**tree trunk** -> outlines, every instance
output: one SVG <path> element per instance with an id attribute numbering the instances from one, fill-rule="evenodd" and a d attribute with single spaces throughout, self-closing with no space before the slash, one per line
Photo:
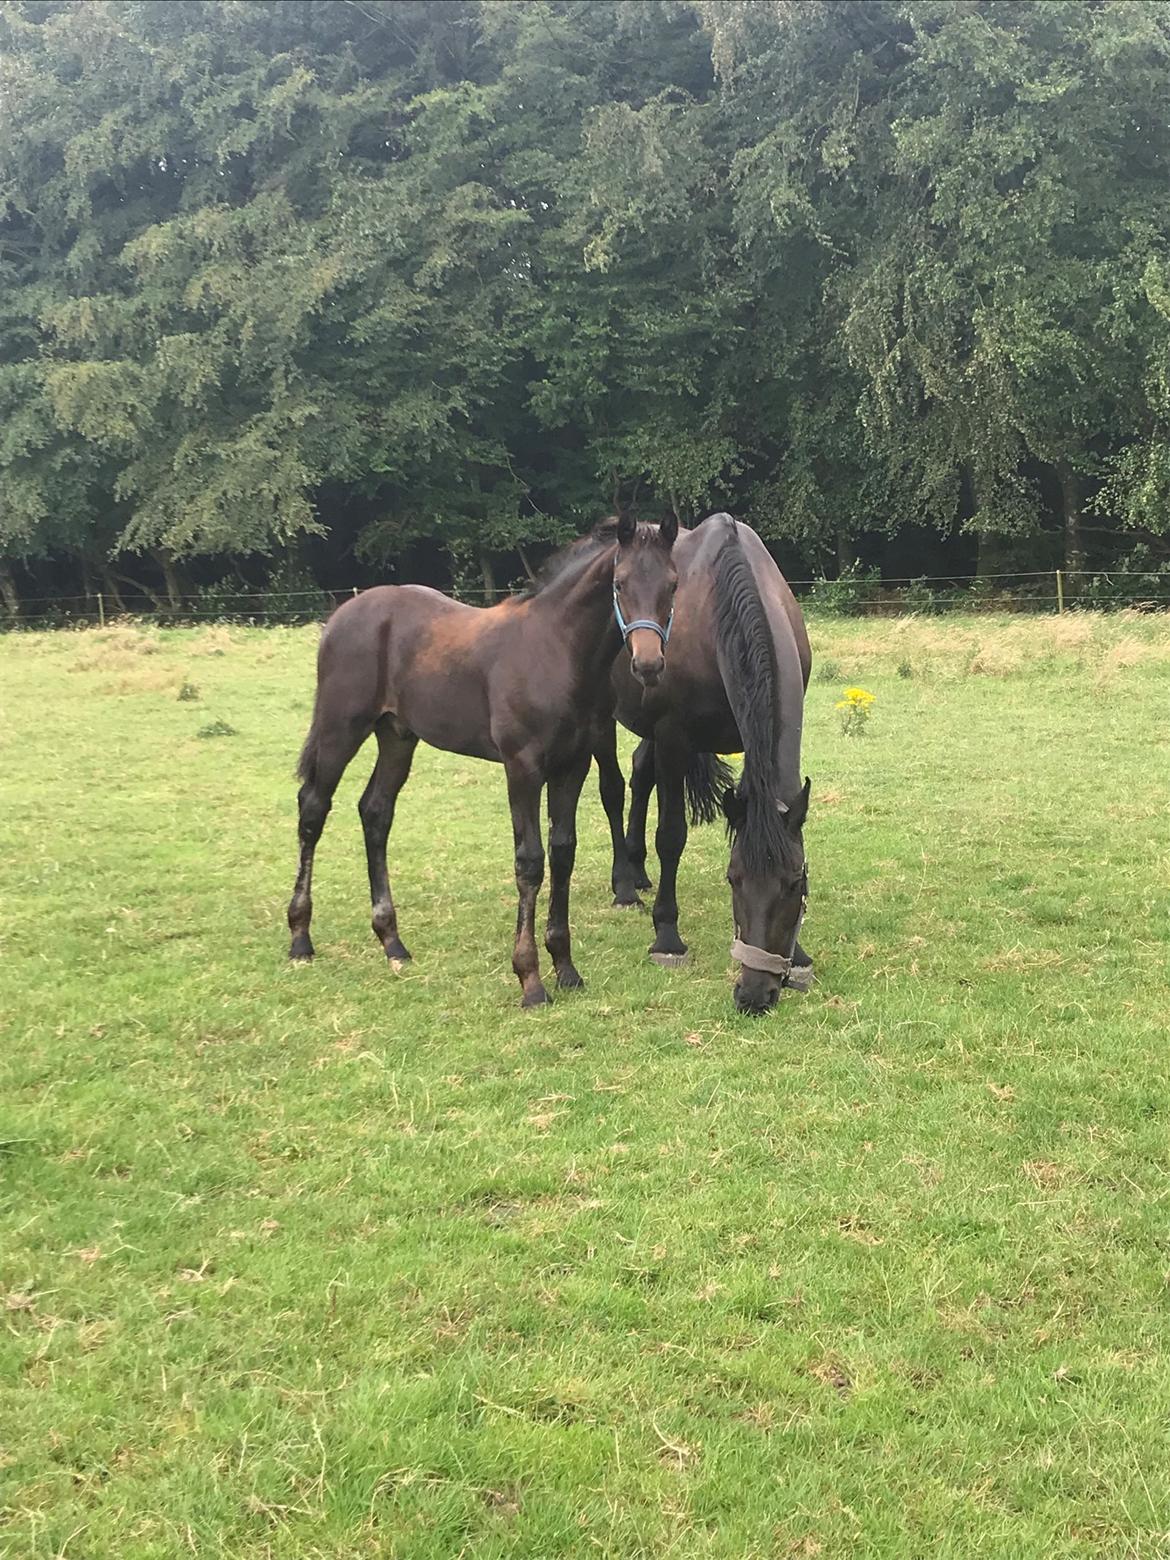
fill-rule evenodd
<path id="1" fill-rule="evenodd" d="M 165 606 L 163 599 L 153 587 L 145 582 L 139 581 L 128 575 L 124 571 L 119 573 L 117 578 L 148 598 L 153 605 L 154 610 L 160 614 L 164 612 Z"/>
<path id="2" fill-rule="evenodd" d="M 988 579 L 996 573 L 998 561 L 997 539 L 993 533 L 980 530 L 977 534 L 977 551 L 976 574 L 979 579 Z"/>
<path id="3" fill-rule="evenodd" d="M 838 529 L 836 533 L 836 546 L 838 575 L 845 574 L 852 566 L 856 560 L 853 540 L 844 529 Z"/>
<path id="4" fill-rule="evenodd" d="M 117 579 L 108 565 L 103 565 L 101 569 L 101 575 L 104 593 L 119 614 L 125 614 L 126 610 Z"/>
<path id="5" fill-rule="evenodd" d="M 1074 585 L 1084 566 L 1084 554 L 1081 530 L 1081 495 L 1079 474 L 1063 461 L 1055 467 L 1060 484 L 1062 500 L 1064 539 L 1064 566 L 1070 581 Z"/>
<path id="6" fill-rule="evenodd" d="M 497 591 L 493 564 L 490 556 L 487 552 L 481 551 L 479 557 L 484 588 L 485 604 L 489 606 L 495 603 Z"/>
<path id="7" fill-rule="evenodd" d="M 181 603 L 182 588 L 174 558 L 166 549 L 160 548 L 152 551 L 151 555 L 158 564 L 163 573 L 164 583 L 168 604 L 172 611 L 177 610 Z"/>
<path id="8" fill-rule="evenodd" d="M 0 597 L 3 601 L 6 612 L 11 619 L 16 619 L 20 614 L 20 602 L 14 577 L 10 567 L 6 562 L 0 562 Z"/>

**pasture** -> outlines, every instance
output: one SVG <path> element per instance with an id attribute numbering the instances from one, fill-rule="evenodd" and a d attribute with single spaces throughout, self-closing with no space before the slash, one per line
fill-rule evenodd
<path id="1" fill-rule="evenodd" d="M 583 800 L 572 926 L 586 990 L 523 1014 L 509 962 L 516 905 L 502 772 L 420 748 L 390 842 L 391 879 L 414 966 L 396 978 L 371 935 L 357 799 L 369 770 L 364 754 L 346 775 L 316 861 L 315 966 L 287 967 L 284 913 L 295 869 L 295 761 L 312 700 L 315 629 L 138 629 L 0 637 L 0 1220 L 0 1553 L 16 1560 L 599 1554 L 765 1556 L 1160 1556 L 1170 1553 L 1169 1182 L 1170 620 L 1128 616 L 816 622 L 805 751 L 813 786 L 807 943 L 819 984 L 756 1022 L 731 1006 L 726 848 L 719 829 L 692 832 L 679 880 L 689 967 L 663 971 L 645 958 L 650 918 L 609 910 L 607 834 L 592 777 Z M 866 735 L 843 737 L 834 704 L 849 683 L 876 694 Z"/>

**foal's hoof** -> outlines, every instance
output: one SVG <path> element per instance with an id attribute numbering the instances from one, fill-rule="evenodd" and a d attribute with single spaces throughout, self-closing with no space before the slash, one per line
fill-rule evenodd
<path id="1" fill-rule="evenodd" d="M 562 989 L 584 989 L 585 983 L 583 978 L 575 968 L 571 966 L 568 969 L 557 973 L 557 986 Z"/>
<path id="2" fill-rule="evenodd" d="M 685 966 L 689 961 L 689 952 L 685 949 L 680 952 L 663 952 L 650 949 L 650 957 L 655 963 L 664 968 L 677 968 Z"/>
<path id="3" fill-rule="evenodd" d="M 524 993 L 521 1004 L 522 1010 L 548 1004 L 551 1000 L 543 984 L 538 987 Z"/>
<path id="4" fill-rule="evenodd" d="M 788 988 L 800 993 L 804 993 L 811 989 L 815 978 L 812 964 L 793 966 L 789 974 L 787 984 Z"/>
<path id="5" fill-rule="evenodd" d="M 644 903 L 636 893 L 631 893 L 628 897 L 616 893 L 611 908 L 625 910 L 645 908 Z"/>
<path id="6" fill-rule="evenodd" d="M 308 933 L 298 933 L 293 937 L 288 956 L 290 963 L 299 964 L 306 964 L 312 961 L 314 954 L 314 948 Z"/>
<path id="7" fill-rule="evenodd" d="M 385 948 L 385 953 L 392 970 L 396 974 L 400 973 L 412 962 L 412 956 L 401 942 L 394 942 Z"/>

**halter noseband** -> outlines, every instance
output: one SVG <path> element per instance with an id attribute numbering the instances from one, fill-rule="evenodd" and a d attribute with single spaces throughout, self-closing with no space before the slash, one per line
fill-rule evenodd
<path id="1" fill-rule="evenodd" d="M 802 871 L 801 890 L 801 901 L 788 955 L 776 954 L 743 942 L 737 934 L 731 945 L 730 956 L 747 969 L 779 976 L 782 989 L 790 983 L 792 968 L 800 932 L 808 901 L 807 865 Z"/>
<path id="2" fill-rule="evenodd" d="M 657 634 L 661 640 L 664 650 L 669 641 L 674 614 L 674 609 L 672 605 L 665 627 L 651 619 L 638 619 L 632 622 L 627 622 L 622 613 L 618 597 L 616 580 L 613 589 L 613 605 L 616 622 L 622 635 L 623 644 L 627 643 L 632 632 L 639 629 L 650 630 Z"/>

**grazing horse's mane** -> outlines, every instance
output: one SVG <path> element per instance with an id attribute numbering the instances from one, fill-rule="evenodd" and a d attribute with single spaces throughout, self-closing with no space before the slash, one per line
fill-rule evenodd
<path id="1" fill-rule="evenodd" d="M 779 679 L 773 633 L 750 560 L 733 531 L 715 558 L 715 621 L 717 641 L 725 668 L 726 690 L 744 746 L 745 763 L 737 794 L 745 806 L 742 821 L 730 828 L 737 835 L 748 871 L 761 874 L 783 865 L 799 871 L 802 864 L 800 851 L 780 812 L 779 729 L 780 712 Z"/>

